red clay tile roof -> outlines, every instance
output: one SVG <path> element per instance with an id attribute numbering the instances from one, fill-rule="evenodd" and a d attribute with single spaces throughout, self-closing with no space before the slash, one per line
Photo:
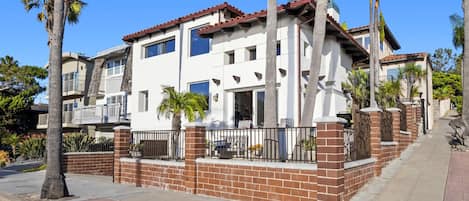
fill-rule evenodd
<path id="1" fill-rule="evenodd" d="M 266 17 L 268 11 L 264 10 L 236 17 L 224 22 L 217 23 L 217 24 L 204 27 L 200 29 L 199 34 L 204 35 L 208 35 L 219 31 L 225 28 L 233 27 L 241 23 L 247 23 L 256 20 L 261 17 Z M 368 52 L 353 38 L 353 36 L 343 29 L 332 17 L 328 15 L 328 22 L 338 31 L 352 43 L 363 55 L 368 56 Z M 314 8 L 315 6 L 315 0 L 296 0 L 283 5 L 277 7 L 278 12 L 284 12 L 288 8 L 292 9 L 300 7 L 311 3 Z"/>
<path id="2" fill-rule="evenodd" d="M 242 11 L 231 5 L 226 2 L 223 3 L 194 13 L 192 13 L 187 15 L 158 25 L 154 26 L 150 28 L 146 29 L 124 36 L 123 39 L 124 41 L 129 42 L 135 39 L 143 37 L 149 34 L 157 32 L 177 25 L 203 16 L 219 10 L 226 9 L 231 12 L 239 16 L 244 14 Z"/>
<path id="3" fill-rule="evenodd" d="M 428 53 L 423 53 L 423 52 L 421 53 L 416 53 L 404 54 L 400 54 L 390 55 L 383 58 L 381 60 L 382 63 L 386 63 L 401 62 L 418 60 L 422 60 L 428 57 Z"/>
<path id="4" fill-rule="evenodd" d="M 394 50 L 399 50 L 401 47 L 399 43 L 387 25 L 385 27 L 385 36 L 386 38 L 389 42 Z M 353 35 L 355 33 L 364 32 L 369 33 L 369 25 L 364 25 L 366 26 L 362 26 L 349 29 L 348 32 Z"/>

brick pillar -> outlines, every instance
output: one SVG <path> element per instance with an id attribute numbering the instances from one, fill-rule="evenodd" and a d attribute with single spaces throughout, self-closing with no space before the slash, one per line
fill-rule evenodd
<path id="1" fill-rule="evenodd" d="M 401 110 L 398 108 L 388 108 L 387 111 L 392 113 L 392 130 L 393 142 L 395 142 L 399 143 L 400 140 L 400 120 Z M 395 154 L 395 158 L 397 158 L 400 156 L 399 145 L 399 144 L 396 147 Z"/>
<path id="2" fill-rule="evenodd" d="M 114 128 L 114 160 L 113 179 L 114 183 L 121 183 L 121 167 L 120 158 L 125 157 L 129 157 L 129 149 L 131 137 L 131 134 L 130 127 L 124 126 L 119 126 Z"/>
<path id="3" fill-rule="evenodd" d="M 204 125 L 199 123 L 191 123 L 186 125 L 185 138 L 185 171 L 184 171 L 186 191 L 195 194 L 197 191 L 197 170 L 196 159 L 200 158 L 205 156 L 205 140 L 206 130 Z"/>
<path id="4" fill-rule="evenodd" d="M 376 159 L 375 168 L 375 176 L 377 176 L 381 175 L 381 170 L 383 166 L 381 158 L 381 116 L 382 111 L 378 108 L 366 108 L 361 110 L 365 115 L 369 115 L 369 120 L 371 121 L 367 124 L 369 125 L 371 149 L 370 151 L 371 153 L 371 157 Z"/>
<path id="5" fill-rule="evenodd" d="M 406 123 L 407 131 L 411 133 L 411 142 L 409 143 L 413 143 L 417 138 L 418 134 L 418 129 L 416 117 L 416 113 L 414 109 L 413 104 L 410 102 L 405 102 L 407 103 L 403 103 L 405 110 L 404 112 L 403 110 L 403 115 L 406 115 L 406 119 L 407 121 Z"/>
<path id="6" fill-rule="evenodd" d="M 317 121 L 317 165 L 318 169 L 317 174 L 317 184 L 318 188 L 317 193 L 317 201 L 340 201 L 344 199 L 344 163 L 345 159 L 344 150 L 344 136 L 343 119 L 335 118 L 334 119 L 320 120 Z"/>

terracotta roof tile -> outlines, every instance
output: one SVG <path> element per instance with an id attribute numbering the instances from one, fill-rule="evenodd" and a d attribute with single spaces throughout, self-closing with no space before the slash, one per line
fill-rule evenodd
<path id="1" fill-rule="evenodd" d="M 134 39 L 140 38 L 152 33 L 154 33 L 164 29 L 166 29 L 191 20 L 195 18 L 201 17 L 203 16 L 219 10 L 226 9 L 238 15 L 245 15 L 242 11 L 226 2 L 194 13 L 192 13 L 182 17 L 177 18 L 161 24 L 154 26 L 150 28 L 146 29 L 127 35 L 123 37 L 123 40 L 129 42 Z"/>
<path id="2" fill-rule="evenodd" d="M 428 53 L 423 53 L 423 52 L 421 53 L 416 53 L 404 54 L 400 54 L 390 55 L 383 58 L 381 60 L 382 63 L 388 63 L 406 61 L 410 61 L 414 60 L 425 59 L 427 56 L 428 58 Z"/>

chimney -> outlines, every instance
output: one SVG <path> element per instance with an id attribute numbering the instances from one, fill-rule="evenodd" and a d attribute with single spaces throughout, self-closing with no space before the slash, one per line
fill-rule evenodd
<path id="1" fill-rule="evenodd" d="M 336 22 L 340 22 L 340 10 L 338 6 L 335 2 L 334 0 L 330 0 L 329 3 L 327 11 L 327 14 L 331 16 Z"/>

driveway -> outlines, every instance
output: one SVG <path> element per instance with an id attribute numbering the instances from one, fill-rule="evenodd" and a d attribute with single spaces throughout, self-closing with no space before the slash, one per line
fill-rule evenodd
<path id="1" fill-rule="evenodd" d="M 63 200 L 86 201 L 146 201 L 150 200 L 167 201 L 222 201 L 218 199 L 185 193 L 159 190 L 154 188 L 139 188 L 129 185 L 116 184 L 112 183 L 112 177 L 81 175 L 67 174 L 66 179 L 70 193 L 75 197 L 63 199 Z M 2 169 L 0 172 L 0 201 L 20 201 L 38 200 L 40 189 L 45 175 L 45 171 L 29 173 L 20 173 L 13 170 L 8 170 Z"/>

